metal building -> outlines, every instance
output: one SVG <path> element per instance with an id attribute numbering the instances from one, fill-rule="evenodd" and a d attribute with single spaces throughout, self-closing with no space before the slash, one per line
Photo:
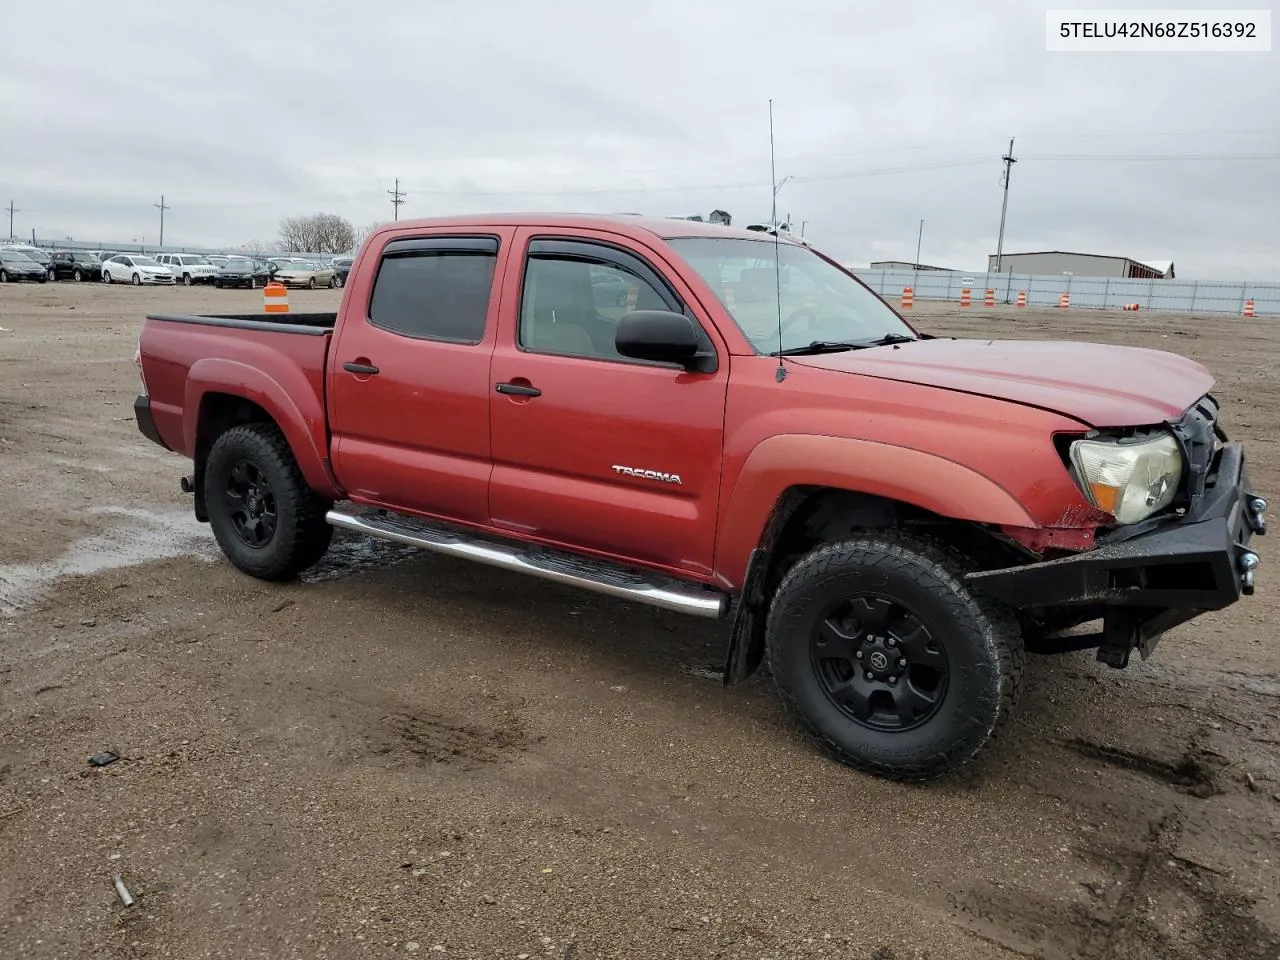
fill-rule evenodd
<path id="1" fill-rule="evenodd" d="M 1174 266 L 1171 260 L 1138 260 L 1127 257 L 1057 251 L 1039 251 L 1041 252 L 1005 253 L 1000 257 L 1000 272 L 1039 275 L 1065 275 L 1149 279 L 1174 279 Z M 988 272 L 997 273 L 996 255 L 989 255 Z"/>
<path id="2" fill-rule="evenodd" d="M 952 268 L 913 263 L 904 261 L 889 260 L 870 262 L 868 269 L 918 270 L 923 271 L 937 271 L 960 272 Z"/>

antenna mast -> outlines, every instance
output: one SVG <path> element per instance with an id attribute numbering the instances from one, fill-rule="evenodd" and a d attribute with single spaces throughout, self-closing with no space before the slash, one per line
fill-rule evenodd
<path id="1" fill-rule="evenodd" d="M 775 272 L 778 338 L 778 364 L 775 376 L 777 382 L 784 380 L 787 374 L 782 356 L 783 340 L 781 305 L 780 241 L 776 216 L 776 203 L 777 187 L 774 142 L 772 98 L 769 98 L 769 132 L 770 144 L 771 188 L 773 193 L 772 208 L 772 231 L 774 236 L 775 256 Z"/>

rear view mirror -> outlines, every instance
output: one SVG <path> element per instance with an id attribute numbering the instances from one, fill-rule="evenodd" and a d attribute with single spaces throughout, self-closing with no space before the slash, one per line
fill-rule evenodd
<path id="1" fill-rule="evenodd" d="M 695 322 L 683 314 L 659 310 L 642 310 L 625 313 L 620 319 L 615 336 L 615 347 L 620 355 L 637 359 L 680 364 L 687 369 L 708 372 L 715 369 L 715 356 L 713 352 L 705 352 Z"/>

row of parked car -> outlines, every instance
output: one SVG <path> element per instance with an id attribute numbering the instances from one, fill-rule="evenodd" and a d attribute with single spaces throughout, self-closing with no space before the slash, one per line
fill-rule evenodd
<path id="1" fill-rule="evenodd" d="M 181 253 L 164 253 L 148 255 L 107 251 L 51 251 L 28 245 L 10 244 L 0 246 L 0 283 L 22 281 L 47 282 L 51 280 L 92 281 L 138 285 L 209 284 L 218 287 L 259 287 L 271 282 L 312 289 L 343 287 L 354 259 L 349 256 L 338 257 L 327 263 L 305 258 L 284 256 L 263 258 L 232 254 L 210 256 Z"/>

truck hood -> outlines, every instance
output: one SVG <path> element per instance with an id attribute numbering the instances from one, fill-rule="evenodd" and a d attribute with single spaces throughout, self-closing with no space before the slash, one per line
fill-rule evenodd
<path id="1" fill-rule="evenodd" d="M 940 338 L 847 352 L 790 358 L 799 365 L 948 389 L 1051 410 L 1094 427 L 1136 426 L 1174 420 L 1212 387 L 1215 378 L 1202 364 L 1172 353 L 1148 349 L 1069 341 L 980 340 Z"/>

